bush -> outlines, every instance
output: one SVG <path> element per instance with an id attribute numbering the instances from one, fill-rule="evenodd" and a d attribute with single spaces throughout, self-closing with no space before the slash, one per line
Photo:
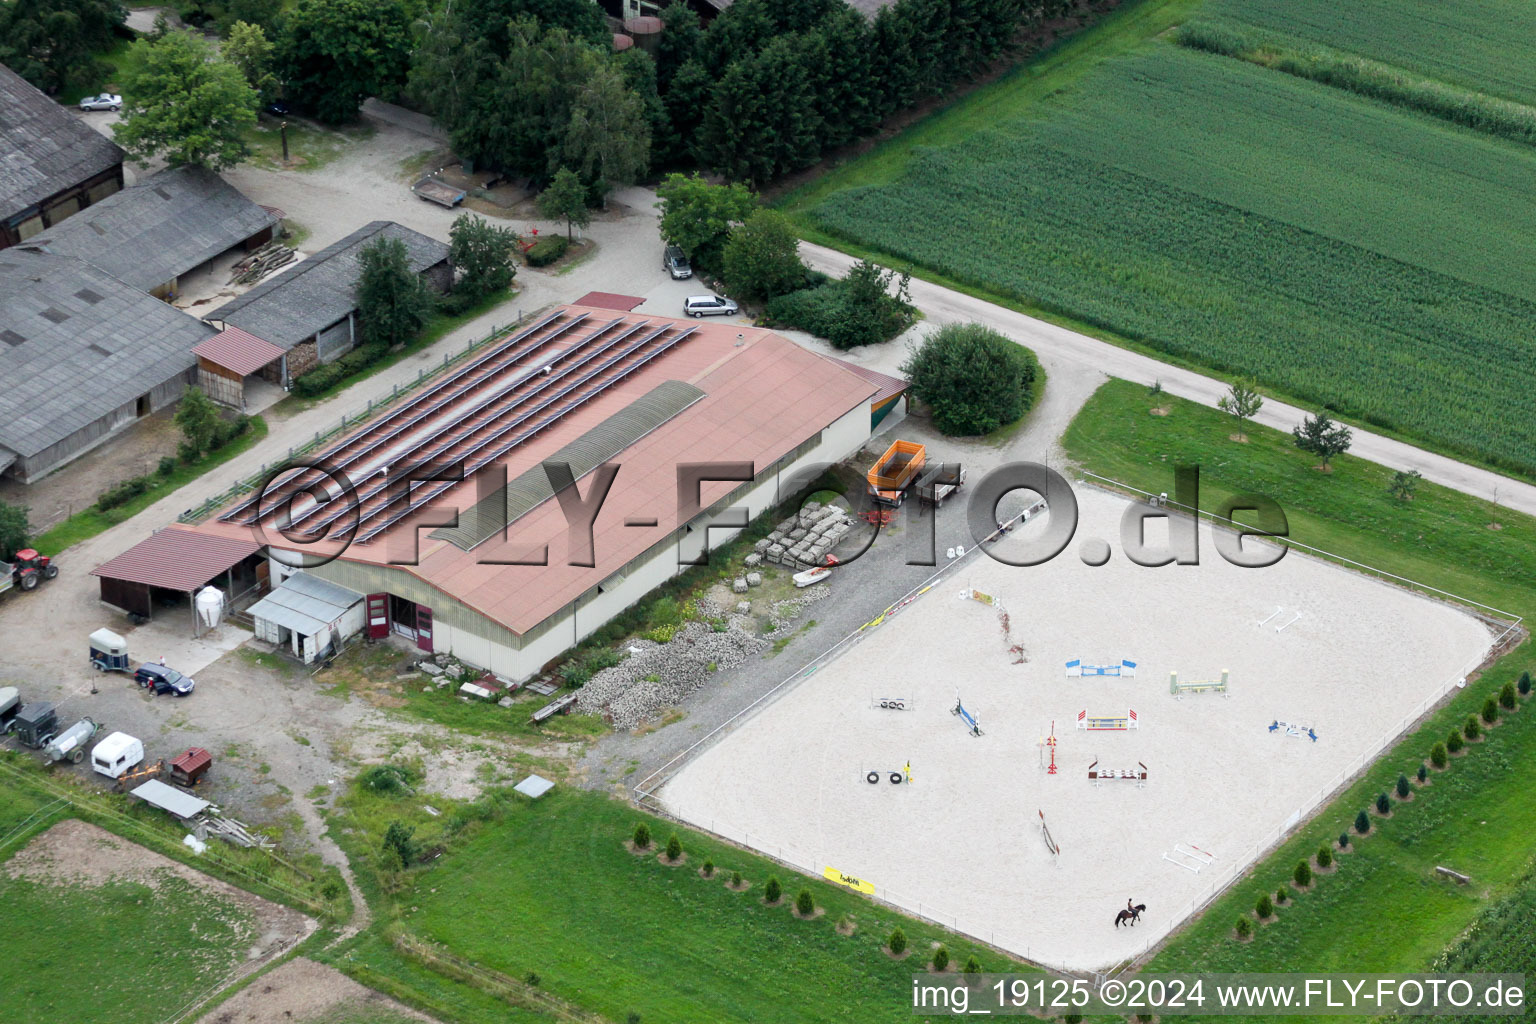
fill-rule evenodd
<path id="1" fill-rule="evenodd" d="M 168 477 L 175 471 L 177 464 L 177 460 L 173 457 L 166 456 L 160 459 L 157 468 L 157 474 L 162 477 Z"/>
<path id="2" fill-rule="evenodd" d="M 722 264 L 724 280 L 733 294 L 748 300 L 767 300 L 804 286 L 805 269 L 798 256 L 798 238 L 788 218 L 777 210 L 759 209 L 731 231 L 724 246 Z"/>
<path id="3" fill-rule="evenodd" d="M 856 265 L 843 280 L 828 283 L 778 296 L 767 303 L 764 312 L 769 325 L 798 328 L 826 339 L 836 348 L 847 349 L 886 341 L 900 333 L 915 321 L 916 310 L 908 301 L 906 274 L 898 278 L 894 272 L 882 273 L 878 267 L 866 260 Z"/>
<path id="4" fill-rule="evenodd" d="M 635 1011 L 631 1011 L 626 1014 L 625 1024 L 641 1024 L 642 1019 L 640 1014 Z"/>
<path id="5" fill-rule="evenodd" d="M 769 876 L 764 887 L 764 898 L 767 903 L 773 904 L 779 902 L 782 896 L 782 886 L 779 880 L 774 876 Z"/>
<path id="6" fill-rule="evenodd" d="M 703 877 L 708 878 L 713 877 L 715 867 L 711 859 L 706 859 L 701 867 L 701 873 Z"/>
<path id="7" fill-rule="evenodd" d="M 811 893 L 808 889 L 801 889 L 797 895 L 795 902 L 796 911 L 803 917 L 810 917 L 815 911 L 815 905 L 813 897 Z"/>
<path id="8" fill-rule="evenodd" d="M 1368 834 L 1371 829 L 1371 823 L 1368 814 L 1363 810 L 1358 813 L 1354 823 L 1354 828 L 1357 834 L 1362 835 Z"/>
<path id="9" fill-rule="evenodd" d="M 295 378 L 292 384 L 293 392 L 302 397 L 315 397 L 327 391 L 342 381 L 346 375 L 344 368 L 337 362 L 317 367 Z"/>
<path id="10" fill-rule="evenodd" d="M 101 493 L 97 499 L 96 507 L 103 512 L 123 505 L 147 492 L 150 486 L 149 478 L 137 477 L 118 484 Z"/>
<path id="11" fill-rule="evenodd" d="M 973 955 L 967 958 L 962 970 L 965 975 L 975 975 L 980 973 L 981 969 L 979 963 Z"/>
<path id="12" fill-rule="evenodd" d="M 669 836 L 665 852 L 667 860 L 674 862 L 678 861 L 683 855 L 683 848 L 680 839 L 675 832 Z"/>
<path id="13" fill-rule="evenodd" d="M 1235 926 L 1237 937 L 1245 940 L 1252 936 L 1253 930 L 1252 922 L 1245 915 L 1238 918 Z"/>
<path id="14" fill-rule="evenodd" d="M 1430 753 L 1430 760 L 1436 769 L 1444 769 L 1448 763 L 1447 743 L 1437 742 L 1432 747 Z"/>
<path id="15" fill-rule="evenodd" d="M 967 436 L 985 434 L 1022 417 L 1033 404 L 1033 385 L 1040 370 L 1032 352 L 987 327 L 975 323 L 947 325 L 927 337 L 900 368 L 911 379 L 911 393 L 930 407 L 935 427 L 945 434 Z"/>
<path id="16" fill-rule="evenodd" d="M 566 254 L 569 244 L 565 236 L 553 235 L 546 235 L 541 237 L 529 248 L 524 257 L 530 267 L 543 267 L 554 263 Z"/>
<path id="17" fill-rule="evenodd" d="M 383 849 L 397 856 L 402 866 L 409 866 L 417 858 L 418 846 L 413 840 L 415 828 L 398 821 L 392 821 L 388 826 L 383 839 Z"/>
<path id="18" fill-rule="evenodd" d="M 372 792 L 393 796 L 409 795 L 413 792 L 412 783 L 414 779 L 413 773 L 403 765 L 389 764 L 380 764 L 367 769 L 359 778 L 362 787 Z"/>
<path id="19" fill-rule="evenodd" d="M 906 950 L 908 943 L 907 937 L 901 927 L 897 926 L 891 933 L 888 939 L 887 947 L 893 955 L 899 956 Z"/>
<path id="20" fill-rule="evenodd" d="M 1529 671 L 1522 671 L 1517 684 L 1518 693 L 1523 697 L 1530 694 L 1532 686 L 1532 679 Z"/>
<path id="21" fill-rule="evenodd" d="M 672 624 L 665 624 L 657 626 L 643 634 L 645 638 L 659 644 L 669 643 L 675 637 L 679 627 Z"/>
<path id="22" fill-rule="evenodd" d="M 634 829 L 632 840 L 635 847 L 639 849 L 645 849 L 649 848 L 652 842 L 651 832 L 646 822 L 640 822 Z"/>
<path id="23" fill-rule="evenodd" d="M 1401 799 L 1406 799 L 1412 790 L 1408 778 L 1404 775 L 1400 774 L 1395 786 L 1396 795 Z"/>
<path id="24" fill-rule="evenodd" d="M 1482 730 L 1481 724 L 1476 715 L 1469 715 L 1462 728 L 1463 735 L 1469 742 L 1478 739 L 1481 734 Z"/>
<path id="25" fill-rule="evenodd" d="M 1507 710 L 1513 710 L 1516 706 L 1517 702 L 1516 691 L 1513 683 L 1506 682 L 1500 691 L 1498 699 L 1500 706 Z"/>
<path id="26" fill-rule="evenodd" d="M 1417 781 L 1422 784 L 1427 781 L 1428 771 L 1427 767 L 1421 763 L 1417 770 L 1416 775 Z"/>
<path id="27" fill-rule="evenodd" d="M 1256 913 L 1259 919 L 1263 920 L 1274 916 L 1274 904 L 1268 894 L 1264 894 L 1259 897 L 1256 906 Z"/>
<path id="28" fill-rule="evenodd" d="M 1293 879 L 1298 887 L 1304 888 L 1312 883 L 1313 877 L 1313 873 L 1311 868 L 1307 861 L 1303 860 L 1298 863 L 1293 873 Z"/>
<path id="29" fill-rule="evenodd" d="M 1482 721 L 1488 725 L 1492 725 L 1498 720 L 1500 713 L 1497 700 L 1490 696 L 1485 702 L 1481 710 L 1481 715 Z"/>
<path id="30" fill-rule="evenodd" d="M 1459 730 L 1453 729 L 1447 738 L 1445 745 L 1449 753 L 1454 754 L 1464 750 L 1465 742 Z"/>
<path id="31" fill-rule="evenodd" d="M 1378 813 L 1385 815 L 1390 813 L 1391 807 L 1390 800 L 1386 792 L 1380 792 L 1375 800 L 1375 806 Z"/>
<path id="32" fill-rule="evenodd" d="M 738 888 L 742 887 L 743 883 L 743 878 L 739 871 L 733 871 L 730 879 L 730 883 L 733 887 Z"/>
<path id="33" fill-rule="evenodd" d="M 933 970 L 941 972 L 947 970 L 950 962 L 950 955 L 946 947 L 940 945 L 935 949 L 932 959 Z"/>
<path id="34" fill-rule="evenodd" d="M 1345 832 L 1341 832 L 1337 841 L 1341 850 L 1346 849 L 1350 846 L 1350 838 L 1347 831 Z"/>
<path id="35" fill-rule="evenodd" d="M 1289 895 L 1285 887 L 1281 886 L 1276 890 L 1275 897 L 1275 902 L 1276 906 L 1284 906 L 1289 900 Z"/>
<path id="36" fill-rule="evenodd" d="M 1319 868 L 1329 868 L 1333 863 L 1333 853 L 1329 845 L 1325 843 L 1319 849 L 1316 855 L 1316 862 Z"/>

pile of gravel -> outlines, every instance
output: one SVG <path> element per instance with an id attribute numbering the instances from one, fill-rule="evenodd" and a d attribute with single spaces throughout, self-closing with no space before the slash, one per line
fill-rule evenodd
<path id="1" fill-rule="evenodd" d="M 671 641 L 663 644 L 636 637 L 621 646 L 631 652 L 622 663 L 596 673 L 578 692 L 577 711 L 602 714 L 617 730 L 631 730 L 648 720 L 654 720 L 704 686 L 711 677 L 766 651 L 774 640 L 794 631 L 793 620 L 805 607 L 827 597 L 828 587 L 819 584 L 797 597 L 773 603 L 768 613 L 776 628 L 761 636 L 754 634 L 751 615 L 729 615 L 727 628 L 720 632 L 707 622 L 693 621 L 681 627 Z M 700 612 L 706 612 L 706 600 L 700 600 Z M 712 601 L 707 611 L 717 611 Z"/>

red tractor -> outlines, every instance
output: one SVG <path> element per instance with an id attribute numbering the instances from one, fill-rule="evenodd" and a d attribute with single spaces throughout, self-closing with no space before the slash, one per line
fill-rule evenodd
<path id="1" fill-rule="evenodd" d="M 59 571 L 49 557 L 42 555 L 33 548 L 17 551 L 14 562 L 8 565 L 0 562 L 0 569 L 4 574 L 0 579 L 0 593 L 15 586 L 25 591 L 34 590 L 41 581 L 55 578 Z"/>

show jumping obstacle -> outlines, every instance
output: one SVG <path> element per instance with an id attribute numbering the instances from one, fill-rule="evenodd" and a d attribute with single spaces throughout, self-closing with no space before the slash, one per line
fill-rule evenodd
<path id="1" fill-rule="evenodd" d="M 1055 756 L 1058 741 L 1054 734 L 1054 719 L 1051 724 L 1050 734 L 1039 742 L 1041 749 L 1041 767 L 1046 770 L 1047 774 L 1054 775 L 1058 773 Z M 1048 767 L 1045 763 L 1044 751 L 1047 746 L 1050 750 L 1050 758 Z"/>
<path id="2" fill-rule="evenodd" d="M 1170 693 L 1179 698 L 1186 694 L 1217 693 L 1228 695 L 1229 683 L 1229 670 L 1223 669 L 1219 680 L 1199 680 L 1183 682 L 1178 681 L 1177 672 L 1170 672 Z"/>
<path id="3" fill-rule="evenodd" d="M 1037 810 L 1041 832 L 1047 851 L 1053 858 L 1053 862 L 1059 864 L 1060 847 L 1054 840 L 1049 830 L 1043 815 L 1043 811 Z"/>
<path id="4" fill-rule="evenodd" d="M 960 717 L 967 727 L 969 733 L 974 737 L 980 737 L 982 732 L 974 715 L 964 708 L 960 698 L 957 693 L 957 702 L 951 713 Z"/>
<path id="5" fill-rule="evenodd" d="M 890 697 L 871 697 L 871 707 L 883 709 L 900 710 L 915 709 L 915 704 L 910 698 Z"/>
<path id="6" fill-rule="evenodd" d="M 1146 783 L 1148 776 L 1148 770 L 1145 764 L 1138 761 L 1139 771 L 1135 769 L 1097 769 L 1098 761 L 1097 759 L 1088 767 L 1088 777 L 1097 787 L 1105 781 L 1133 781 L 1137 788 L 1142 788 Z"/>
<path id="7" fill-rule="evenodd" d="M 1079 658 L 1065 663 L 1066 677 L 1089 677 L 1093 676 L 1114 677 L 1134 677 L 1136 673 L 1136 662 L 1124 660 L 1102 664 L 1087 664 Z"/>
<path id="8" fill-rule="evenodd" d="M 1315 743 L 1318 737 L 1311 727 L 1275 720 L 1268 728 L 1269 733 L 1282 732 L 1285 736 L 1298 737 L 1308 737 Z"/>
<path id="9" fill-rule="evenodd" d="M 1173 851 L 1162 854 L 1164 859 L 1196 874 L 1213 862 L 1215 855 L 1194 846 L 1180 843 L 1176 843 Z"/>
<path id="10" fill-rule="evenodd" d="M 878 784 L 882 774 L 888 775 L 890 784 L 899 785 L 905 782 L 910 784 L 912 780 L 910 772 L 910 760 L 900 770 L 883 770 L 871 769 L 864 772 L 865 781 L 872 785 Z"/>
<path id="11" fill-rule="evenodd" d="M 1076 722 L 1077 730 L 1094 731 L 1123 731 L 1139 729 L 1137 713 L 1133 710 L 1129 710 L 1124 716 L 1090 716 L 1085 710 L 1079 712 Z"/>

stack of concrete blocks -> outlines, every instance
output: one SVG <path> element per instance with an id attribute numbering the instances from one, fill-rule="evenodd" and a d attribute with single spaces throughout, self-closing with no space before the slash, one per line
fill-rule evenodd
<path id="1" fill-rule="evenodd" d="M 836 506 L 824 506 L 811 501 L 803 507 L 797 516 L 780 523 L 768 536 L 755 544 L 755 552 L 765 562 L 782 565 L 795 571 L 825 564 L 826 556 L 843 536 L 853 527 L 851 521 L 845 512 Z"/>

